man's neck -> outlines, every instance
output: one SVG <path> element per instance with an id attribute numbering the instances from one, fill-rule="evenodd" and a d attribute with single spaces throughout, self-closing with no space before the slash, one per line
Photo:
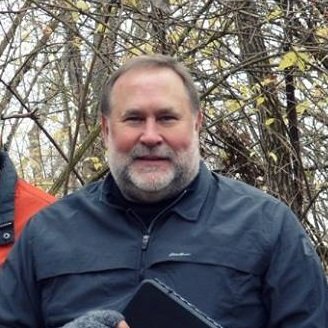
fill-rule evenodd
<path id="1" fill-rule="evenodd" d="M 170 204 L 176 200 L 183 191 L 187 190 L 187 192 L 192 192 L 195 188 L 197 181 L 198 181 L 199 173 L 198 173 L 191 183 L 178 194 L 172 197 L 160 200 L 157 202 L 149 203 L 132 201 L 126 198 L 122 193 L 113 178 L 113 183 L 110 193 L 116 203 L 122 207 L 132 209 L 135 214 L 142 220 L 147 227 L 150 225 L 153 220 L 161 211 L 170 206 Z"/>

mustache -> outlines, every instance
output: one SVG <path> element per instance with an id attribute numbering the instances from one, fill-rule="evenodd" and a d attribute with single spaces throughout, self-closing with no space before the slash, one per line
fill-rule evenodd
<path id="1" fill-rule="evenodd" d="M 144 145 L 139 144 L 134 147 L 131 152 L 130 155 L 132 159 L 135 159 L 146 156 L 154 156 L 163 158 L 170 159 L 174 157 L 175 153 L 170 147 L 166 145 L 162 145 L 153 147 L 148 147 Z"/>

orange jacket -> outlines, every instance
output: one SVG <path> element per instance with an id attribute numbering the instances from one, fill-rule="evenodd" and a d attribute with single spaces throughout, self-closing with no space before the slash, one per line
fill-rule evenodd
<path id="1" fill-rule="evenodd" d="M 1 151 L 0 154 L 0 265 L 3 263 L 14 242 L 19 236 L 28 220 L 42 208 L 54 202 L 57 198 L 35 187 L 21 179 L 17 178 L 17 174 L 13 165 L 6 152 Z"/>

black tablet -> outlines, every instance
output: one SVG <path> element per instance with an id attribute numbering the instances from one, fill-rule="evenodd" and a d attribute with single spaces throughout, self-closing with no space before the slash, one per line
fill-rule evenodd
<path id="1" fill-rule="evenodd" d="M 160 281 L 156 279 L 157 280 L 144 280 L 141 284 L 136 293 L 128 304 L 123 313 L 127 322 L 131 328 L 216 328 L 223 328 L 222 326 L 204 314 L 194 306 Z"/>

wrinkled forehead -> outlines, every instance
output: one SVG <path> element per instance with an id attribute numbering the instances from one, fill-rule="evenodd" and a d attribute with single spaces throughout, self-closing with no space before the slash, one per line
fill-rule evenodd
<path id="1" fill-rule="evenodd" d="M 188 99 L 190 98 L 187 87 L 184 83 L 184 81 L 179 74 L 177 74 L 173 69 L 166 67 L 147 66 L 143 67 L 139 67 L 133 68 L 125 72 L 119 76 L 113 85 L 112 90 L 110 94 L 111 102 L 116 98 L 116 94 L 118 90 L 125 92 L 125 89 L 134 90 L 141 88 L 145 89 L 149 89 L 149 92 L 152 93 L 159 91 L 162 89 L 172 88 L 175 90 L 179 90 L 180 94 L 184 94 Z"/>
<path id="2" fill-rule="evenodd" d="M 157 105 L 161 104 L 166 107 L 171 107 L 178 102 L 188 105 L 188 108 L 192 108 L 190 97 L 188 91 L 179 75 L 174 72 L 174 70 L 155 67 L 157 68 L 134 69 L 127 72 L 118 79 L 113 87 L 110 102 L 111 100 L 112 111 L 118 103 L 128 105 L 140 103 L 144 105 L 149 104 Z"/>

